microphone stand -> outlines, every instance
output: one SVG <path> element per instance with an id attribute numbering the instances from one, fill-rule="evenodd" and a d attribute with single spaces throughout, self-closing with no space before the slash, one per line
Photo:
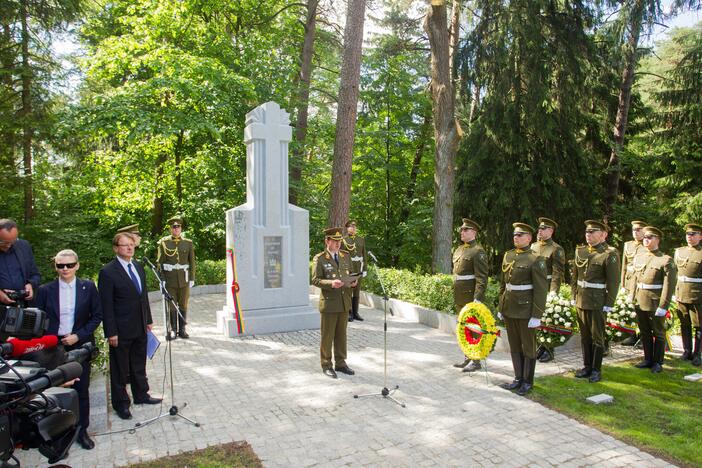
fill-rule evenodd
<path id="1" fill-rule="evenodd" d="M 370 252 L 369 253 L 372 259 L 383 294 L 384 306 L 384 385 L 380 392 L 381 393 L 357 394 L 353 396 L 356 399 L 373 396 L 382 396 L 382 397 L 390 400 L 404 408 L 406 407 L 405 403 L 399 401 L 392 396 L 395 391 L 399 389 L 399 385 L 397 385 L 391 390 L 388 389 L 387 362 L 387 334 L 388 296 L 387 291 L 382 280 L 378 266 L 376 257 Z"/>
<path id="2" fill-rule="evenodd" d="M 171 328 L 168 311 L 168 303 L 172 304 L 181 320 L 183 316 L 176 301 L 165 288 L 165 283 L 160 276 L 156 268 L 148 258 L 144 257 L 143 260 L 149 267 L 158 280 L 160 287 L 160 291 L 163 297 L 163 310 L 164 322 L 166 330 L 166 341 L 169 379 L 170 380 L 171 400 L 172 405 L 169 410 L 145 421 L 136 423 L 134 427 L 143 427 L 166 416 L 177 416 L 192 424 L 196 427 L 200 427 L 199 423 L 185 416 L 179 412 L 179 408 L 175 404 L 173 377 L 173 367 L 172 350 L 171 345 L 172 341 Z M 183 409 L 187 406 L 187 402 L 182 405 Z"/>

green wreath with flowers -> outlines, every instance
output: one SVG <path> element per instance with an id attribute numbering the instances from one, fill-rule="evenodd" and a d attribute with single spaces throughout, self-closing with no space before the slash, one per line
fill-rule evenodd
<path id="1" fill-rule="evenodd" d="M 459 313 L 456 333 L 459 346 L 467 358 L 475 360 L 481 360 L 486 358 L 493 350 L 498 336 L 500 336 L 500 332 L 497 326 L 494 318 L 488 307 L 482 303 L 474 302 L 470 302 L 463 307 Z"/>

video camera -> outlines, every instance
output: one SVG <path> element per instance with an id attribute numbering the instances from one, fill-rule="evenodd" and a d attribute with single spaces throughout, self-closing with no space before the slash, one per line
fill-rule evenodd
<path id="1" fill-rule="evenodd" d="M 0 417 L 0 468 L 8 466 L 19 466 L 19 460 L 13 455 L 15 448 L 29 449 L 36 448 L 47 458 L 49 463 L 55 463 L 68 455 L 68 451 L 78 435 L 78 395 L 74 389 L 59 387 L 79 377 L 82 373 L 81 363 L 94 357 L 96 349 L 91 342 L 66 353 L 62 348 L 50 349 L 58 345 L 57 337 L 50 335 L 44 336 L 48 323 L 48 317 L 43 310 L 18 306 L 0 308 Z M 55 354 L 60 353 L 62 364 L 53 369 L 36 361 L 41 353 Z M 24 360 L 6 360 L 6 357 L 17 357 Z"/>

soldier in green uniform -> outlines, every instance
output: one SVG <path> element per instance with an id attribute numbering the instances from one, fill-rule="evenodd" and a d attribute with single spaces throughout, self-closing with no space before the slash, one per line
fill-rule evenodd
<path id="1" fill-rule="evenodd" d="M 688 224 L 685 226 L 687 246 L 676 249 L 674 259 L 676 265 L 678 269 L 678 280 L 675 295 L 678 307 L 677 314 L 680 321 L 684 352 L 681 359 L 685 360 L 690 359 L 693 365 L 698 366 L 702 364 L 701 352 L 702 330 L 702 224 Z M 692 330 L 694 326 L 694 349 L 692 345 L 693 334 Z"/>
<path id="2" fill-rule="evenodd" d="M 607 245 L 608 228 L 603 222 L 596 220 L 586 220 L 585 236 L 587 245 L 578 246 L 574 253 L 573 295 L 578 315 L 578 321 L 581 334 L 581 343 L 584 367 L 575 373 L 576 378 L 589 378 L 589 382 L 599 382 L 601 378 L 601 366 L 605 342 L 605 328 L 606 314 L 612 311 L 619 287 L 620 277 L 620 269 L 617 251 Z"/>
<path id="3" fill-rule="evenodd" d="M 650 368 L 653 373 L 661 373 L 664 358 L 666 343 L 665 319 L 677 281 L 677 271 L 673 259 L 659 250 L 659 244 L 663 234 L 657 227 L 648 226 L 643 229 L 643 242 L 646 252 L 638 254 L 634 259 L 634 267 L 636 283 L 634 291 L 636 313 L 644 351 L 644 360 L 635 365 L 638 368 Z"/>
<path id="4" fill-rule="evenodd" d="M 515 377 L 512 382 L 502 384 L 501 387 L 510 390 L 517 389 L 517 394 L 525 395 L 532 389 L 536 362 L 536 328 L 541 325 L 541 317 L 544 311 L 549 287 L 548 283 L 546 262 L 544 258 L 533 253 L 529 247 L 533 237 L 534 228 L 527 224 L 518 222 L 513 224 L 513 240 L 515 248 L 505 253 L 502 264 L 502 277 L 498 312 L 498 316 L 505 321 Z"/>
<path id="5" fill-rule="evenodd" d="M 623 249 L 620 287 L 625 289 L 627 295 L 633 295 L 636 282 L 634 272 L 633 261 L 636 255 L 646 251 L 642 244 L 643 236 L 643 228 L 648 224 L 640 220 L 631 221 L 632 229 L 632 234 L 633 240 L 625 242 Z M 638 340 L 637 334 L 633 334 L 620 343 L 625 346 L 634 346 Z"/>
<path id="6" fill-rule="evenodd" d="M 341 249 L 349 254 L 351 261 L 352 269 L 352 273 L 358 274 L 362 277 L 367 276 L 367 261 L 365 241 L 363 237 L 357 235 L 356 220 L 350 220 L 345 223 L 346 231 L 346 235 L 343 239 Z M 358 320 L 363 322 L 363 318 L 358 314 L 361 285 L 360 276 L 358 282 L 353 289 L 352 306 L 352 310 L 348 317 L 348 321 Z"/>
<path id="7" fill-rule="evenodd" d="M 477 223 L 467 218 L 462 218 L 463 223 L 458 229 L 462 243 L 454 252 L 452 256 L 454 280 L 454 301 L 457 314 L 468 303 L 484 301 L 488 278 L 488 265 L 487 256 L 481 245 L 477 243 L 476 237 L 480 227 Z M 462 362 L 454 364 L 454 367 L 463 368 L 463 372 L 471 372 L 481 368 L 480 360 L 471 360 L 466 357 Z"/>
<path id="8" fill-rule="evenodd" d="M 339 250 L 343 239 L 341 227 L 329 228 L 324 231 L 326 248 L 323 252 L 317 254 L 313 259 L 311 284 L 320 288 L 319 306 L 321 318 L 321 343 L 320 350 L 321 366 L 324 374 L 333 378 L 337 378 L 336 371 L 351 375 L 356 373 L 346 364 L 347 350 L 347 336 L 348 314 L 352 308 L 352 288 L 356 286 L 356 280 L 351 281 L 349 276 L 352 272 L 352 267 L 349 255 Z M 332 369 L 332 356 L 336 365 Z"/>
<path id="9" fill-rule="evenodd" d="M 176 331 L 179 337 L 186 339 L 190 337 L 186 330 L 187 316 L 190 288 L 194 286 L 196 265 L 193 241 L 182 236 L 183 219 L 179 216 L 173 216 L 167 222 L 170 227 L 171 235 L 159 239 L 157 247 L 157 267 L 168 292 L 176 301 L 180 310 L 182 317 L 179 316 L 175 307 L 169 303 L 169 318 L 173 335 L 169 335 L 167 339 L 174 339 Z"/>
<path id="10" fill-rule="evenodd" d="M 531 248 L 532 252 L 544 259 L 547 267 L 547 279 L 549 282 L 549 292 L 553 292 L 558 293 L 563 280 L 565 265 L 565 251 L 560 245 L 553 241 L 552 237 L 555 230 L 559 225 L 550 218 L 540 217 L 537 234 L 537 242 L 532 243 Z M 542 344 L 537 352 L 537 359 L 541 362 L 548 362 L 554 359 L 554 349 L 550 349 Z"/>

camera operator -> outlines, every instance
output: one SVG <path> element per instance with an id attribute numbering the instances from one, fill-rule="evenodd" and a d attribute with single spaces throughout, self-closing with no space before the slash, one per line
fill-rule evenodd
<path id="1" fill-rule="evenodd" d="M 18 292 L 28 304 L 34 299 L 35 291 L 40 282 L 40 275 L 36 265 L 30 244 L 26 241 L 18 238 L 18 228 L 16 222 L 10 219 L 0 219 L 0 303 L 7 305 L 13 304 L 17 301 L 9 297 L 14 290 Z"/>
<path id="2" fill-rule="evenodd" d="M 49 318 L 48 334 L 57 335 L 67 351 L 77 348 L 86 343 L 95 343 L 94 332 L 102 320 L 102 312 L 100 300 L 95 284 L 91 281 L 77 278 L 76 273 L 80 266 L 78 256 L 73 250 L 67 249 L 59 251 L 54 258 L 58 279 L 41 286 L 37 292 L 36 306 L 46 312 Z M 89 392 L 91 361 L 87 359 L 81 363 L 83 370 L 79 380 L 72 386 L 78 392 L 79 404 L 79 430 L 77 441 L 85 449 L 91 450 L 96 445 L 86 432 L 89 425 Z"/>

